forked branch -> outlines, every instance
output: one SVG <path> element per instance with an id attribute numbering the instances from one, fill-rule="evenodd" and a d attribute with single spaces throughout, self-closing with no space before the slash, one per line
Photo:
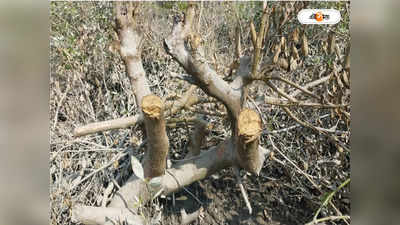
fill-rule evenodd
<path id="1" fill-rule="evenodd" d="M 142 98 L 147 95 L 151 94 L 142 63 L 141 56 L 141 50 L 143 39 L 142 33 L 139 30 L 136 21 L 138 18 L 139 3 L 135 2 L 130 2 L 126 3 L 120 2 L 116 2 L 115 12 L 116 14 L 117 34 L 118 33 L 120 44 L 120 54 L 123 59 L 125 63 L 126 69 L 127 74 L 131 81 L 132 87 L 134 91 L 136 99 L 136 103 L 139 104 L 142 102 Z"/>
<path id="2" fill-rule="evenodd" d="M 218 99 L 225 105 L 234 118 L 236 118 L 240 111 L 241 105 L 240 98 L 241 100 L 241 90 L 231 88 L 231 86 L 218 75 L 208 64 L 204 58 L 202 49 L 200 36 L 192 30 L 192 23 L 195 12 L 196 4 L 190 3 L 186 12 L 184 21 L 180 21 L 174 25 L 172 32 L 169 37 L 165 39 L 164 43 L 167 53 L 171 55 L 186 71 L 194 80 L 196 85 L 209 95 Z"/>

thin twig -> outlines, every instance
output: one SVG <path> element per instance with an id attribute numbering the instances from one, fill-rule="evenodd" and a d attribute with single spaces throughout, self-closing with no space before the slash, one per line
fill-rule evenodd
<path id="1" fill-rule="evenodd" d="M 298 102 L 298 100 L 291 96 L 286 93 L 277 87 L 269 80 L 265 82 L 267 83 L 266 84 L 276 92 L 280 95 L 284 97 L 292 102 Z"/>
<path id="2" fill-rule="evenodd" d="M 239 168 L 235 166 L 234 168 L 233 166 L 233 170 L 235 174 L 237 181 L 237 182 L 239 186 L 243 197 L 247 207 L 251 216 L 252 212 L 252 208 L 250 202 L 249 202 L 247 193 L 243 185 L 240 175 Z"/>
<path id="3" fill-rule="evenodd" d="M 216 113 L 209 112 L 202 110 L 195 109 L 193 112 L 199 114 L 207 115 L 210 116 L 225 117 L 226 117 L 226 114 L 222 113 L 214 112 Z"/>
<path id="4" fill-rule="evenodd" d="M 270 141 L 273 148 L 283 157 L 291 164 L 295 167 L 298 172 L 304 175 L 317 190 L 321 193 L 322 193 L 322 191 L 320 187 L 314 182 L 310 175 L 306 173 L 302 170 L 291 160 L 278 149 L 275 145 L 270 135 L 268 135 L 268 137 Z"/>
<path id="5" fill-rule="evenodd" d="M 60 100 L 57 105 L 57 107 L 54 118 L 53 128 L 54 130 L 56 126 L 58 121 L 58 116 L 59 110 L 68 92 L 69 92 L 70 87 L 69 84 L 66 90 L 63 94 Z"/>
<path id="6" fill-rule="evenodd" d="M 320 99 L 320 97 L 319 97 L 310 91 L 303 87 L 302 87 L 299 85 L 295 83 L 280 76 L 278 77 L 274 77 L 271 79 L 275 79 L 283 82 L 294 87 L 310 96 L 316 98 L 316 99 Z"/>
<path id="7" fill-rule="evenodd" d="M 129 153 L 128 151 L 124 151 L 126 152 L 120 154 L 115 157 L 110 161 L 106 164 L 99 168 L 93 171 L 88 175 L 82 179 L 78 182 L 73 185 L 70 190 L 71 191 L 81 184 L 82 183 L 97 173 L 112 165 L 113 165 L 114 162 L 117 161 L 122 158 L 128 155 Z"/>
<path id="8" fill-rule="evenodd" d="M 274 134 L 282 132 L 286 132 L 293 129 L 297 128 L 301 126 L 300 124 L 298 124 L 285 128 L 277 130 L 271 131 L 264 130 L 263 133 L 264 134 Z M 331 116 L 330 115 L 330 114 L 326 114 L 320 117 L 318 118 L 321 119 Z"/>
<path id="9" fill-rule="evenodd" d="M 326 76 L 321 78 L 317 80 L 311 82 L 303 86 L 304 89 L 308 89 L 312 87 L 316 86 L 325 82 L 329 80 L 331 76 L 329 75 Z M 292 97 L 294 97 L 301 93 L 303 91 L 297 90 L 293 92 L 289 95 Z"/>
<path id="10" fill-rule="evenodd" d="M 108 197 L 111 193 L 114 187 L 114 183 L 112 182 L 110 182 L 104 192 L 101 206 L 104 207 L 106 207 L 107 203 L 109 198 Z"/>
<path id="11" fill-rule="evenodd" d="M 328 133 L 330 131 L 324 128 L 318 127 L 317 127 L 307 122 L 301 120 L 294 115 L 293 112 L 290 111 L 288 107 L 282 107 L 285 112 L 293 119 L 298 123 L 303 126 L 306 127 L 316 130 L 318 132 L 324 133 Z"/>
<path id="12" fill-rule="evenodd" d="M 178 180 L 175 176 L 175 175 L 170 172 L 167 169 L 166 172 L 172 177 L 173 177 L 176 182 L 177 182 L 178 186 L 185 190 L 188 194 L 192 196 L 200 205 L 203 205 L 203 203 L 191 192 L 186 188 L 180 184 Z"/>
<path id="13" fill-rule="evenodd" d="M 336 129 L 328 129 L 315 126 L 307 122 L 305 122 L 296 117 L 287 107 L 283 107 L 284 111 L 293 119 L 302 126 L 310 128 L 320 133 L 325 135 L 332 141 L 337 143 L 344 149 L 349 152 L 350 152 L 350 149 L 347 148 L 345 144 L 340 141 L 337 137 L 331 134 L 336 132 Z M 336 126 L 332 127 L 335 128 L 335 127 Z"/>
<path id="14" fill-rule="evenodd" d="M 343 216 L 330 216 L 322 218 L 315 220 L 312 221 L 304 225 L 316 225 L 320 223 L 321 222 L 327 221 L 342 220 L 350 219 L 350 216 L 346 215 L 341 215 Z"/>
<path id="15" fill-rule="evenodd" d="M 129 154 L 129 149 L 126 149 L 124 152 L 118 155 L 111 160 L 107 163 L 101 167 L 93 171 L 88 175 L 84 178 L 82 179 L 78 182 L 74 184 L 75 185 L 71 187 L 70 191 L 74 189 L 78 186 L 83 182 L 85 181 L 97 173 L 112 165 L 113 165 L 114 162 L 117 161 L 126 156 Z M 147 141 L 143 141 L 137 148 L 138 149 L 142 148 Z"/>
<path id="16" fill-rule="evenodd" d="M 309 102 L 300 101 L 294 102 L 287 101 L 279 98 L 270 97 L 266 97 L 265 99 L 265 103 L 267 104 L 274 105 L 283 106 L 290 107 L 288 106 L 306 107 L 325 108 L 342 108 L 347 107 L 350 105 L 348 104 L 339 105 L 331 104 L 324 104 Z"/>

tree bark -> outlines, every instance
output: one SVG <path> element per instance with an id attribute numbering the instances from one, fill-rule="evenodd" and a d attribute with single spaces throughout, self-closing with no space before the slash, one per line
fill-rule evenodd
<path id="1" fill-rule="evenodd" d="M 123 221 L 131 225 L 136 224 L 134 225 L 139 225 L 146 224 L 145 218 L 141 216 L 133 214 L 129 209 L 125 208 L 111 208 L 97 207 L 77 205 L 73 207 L 72 214 L 72 222 L 82 223 L 88 225 L 111 225 L 118 224 Z"/>
<path id="2" fill-rule="evenodd" d="M 232 139 L 228 139 L 196 157 L 176 163 L 162 176 L 162 181 L 161 186 L 163 190 L 163 194 L 167 195 L 177 191 L 186 186 L 196 181 L 201 180 L 221 170 L 237 164 L 238 160 L 235 153 L 235 146 Z M 117 218 L 120 213 L 117 209 L 124 208 L 129 208 L 129 212 L 136 213 L 139 205 L 139 198 L 140 200 L 140 204 L 145 204 L 152 199 L 152 195 L 147 186 L 146 181 L 140 179 L 133 174 L 129 179 L 114 196 L 107 208 L 91 207 L 78 205 L 73 208 L 73 213 L 81 216 L 76 218 L 81 222 L 87 221 L 93 218 L 93 215 L 89 213 L 92 209 L 94 214 L 101 209 L 104 215 L 107 215 L 113 218 Z M 259 160 L 263 162 L 269 153 L 267 149 L 260 147 L 258 151 L 257 150 Z M 78 211 L 83 209 L 89 212 L 81 213 Z"/>
<path id="3" fill-rule="evenodd" d="M 260 161 L 258 149 L 259 149 L 259 139 L 262 129 L 260 116 L 254 111 L 250 109 L 245 109 L 240 112 L 238 123 L 238 130 L 237 147 L 238 161 L 241 167 L 247 171 L 258 175 L 261 169 L 262 165 Z"/>
<path id="4" fill-rule="evenodd" d="M 120 54 L 124 61 L 126 66 L 126 70 L 127 74 L 131 81 L 132 87 L 133 87 L 136 99 L 136 103 L 140 106 L 143 97 L 151 94 L 147 81 L 141 59 L 141 47 L 143 40 L 142 34 L 137 27 L 136 22 L 137 11 L 139 10 L 139 4 L 136 2 L 116 2 L 116 16 L 117 32 L 119 37 L 120 45 Z"/>
<path id="5" fill-rule="evenodd" d="M 168 137 L 166 133 L 166 129 L 165 122 L 163 114 L 164 113 L 163 104 L 162 100 L 158 96 L 152 95 L 146 95 L 142 100 L 141 106 L 144 117 L 144 121 L 147 138 L 148 142 L 148 146 L 144 162 L 144 174 L 145 178 L 151 178 L 160 176 L 164 175 L 165 170 L 166 166 L 166 158 L 168 153 L 169 145 Z"/>
<path id="6" fill-rule="evenodd" d="M 236 118 L 240 111 L 241 107 L 241 89 L 234 89 L 226 82 L 212 69 L 210 67 L 204 59 L 202 55 L 203 51 L 201 46 L 198 42 L 198 35 L 191 30 L 193 18 L 195 13 L 194 9 L 196 5 L 190 4 L 186 13 L 184 22 L 180 22 L 174 25 L 171 35 L 165 39 L 164 43 L 167 53 L 171 55 L 185 70 L 188 74 L 192 76 L 198 86 L 209 95 L 218 99 L 225 105 L 232 116 Z M 185 46 L 185 42 L 191 44 L 191 49 L 187 49 Z"/>
<path id="7" fill-rule="evenodd" d="M 207 131 L 207 122 L 200 118 L 198 118 L 197 122 L 195 125 L 194 131 L 189 141 L 188 148 L 188 155 L 185 157 L 188 158 L 199 155 L 200 153 L 200 149 L 205 140 L 205 138 Z"/>
<path id="8" fill-rule="evenodd" d="M 116 129 L 127 128 L 136 124 L 142 122 L 142 118 L 138 115 L 133 116 L 124 118 L 120 118 L 112 120 L 105 121 L 88 124 L 84 126 L 78 127 L 74 130 L 73 135 L 74 133 L 74 137 L 78 137 L 83 136 L 85 135 L 99 132 L 104 131 Z"/>

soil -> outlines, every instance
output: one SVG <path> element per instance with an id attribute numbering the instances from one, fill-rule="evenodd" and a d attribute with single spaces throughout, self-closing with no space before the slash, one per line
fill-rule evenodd
<path id="1" fill-rule="evenodd" d="M 213 178 L 209 178 L 195 183 L 186 188 L 188 191 L 183 190 L 175 194 L 175 199 L 187 199 L 185 200 L 175 200 L 175 206 L 173 203 L 173 196 L 169 196 L 168 198 L 161 202 L 164 208 L 163 214 L 164 216 L 162 224 L 180 224 L 180 211 L 183 207 L 188 214 L 200 209 L 201 205 L 204 208 L 202 216 L 191 224 L 215 224 L 246 225 L 254 224 L 267 225 L 276 225 L 303 224 L 309 222 L 316 208 L 311 205 L 307 205 L 307 200 L 301 197 L 297 198 L 290 197 L 290 193 L 286 193 L 285 197 L 279 198 L 272 193 L 279 190 L 285 193 L 284 181 L 276 181 L 272 182 L 267 179 L 252 177 L 244 180 L 253 212 L 250 215 L 244 201 L 239 188 L 236 184 L 231 170 L 226 170 L 221 172 Z M 189 191 L 197 197 L 201 204 L 187 192 Z M 251 182 L 251 180 L 256 181 L 256 183 Z"/>

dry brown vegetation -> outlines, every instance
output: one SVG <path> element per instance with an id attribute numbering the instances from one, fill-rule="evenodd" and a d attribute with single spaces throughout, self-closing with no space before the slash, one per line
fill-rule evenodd
<path id="1" fill-rule="evenodd" d="M 123 35 L 125 25 L 114 22 L 119 12 L 111 2 L 52 2 L 50 8 L 50 68 L 50 195 L 52 224 L 77 224 L 71 219 L 74 212 L 86 212 L 79 218 L 88 218 L 96 213 L 113 219 L 116 214 L 127 215 L 134 209 L 136 217 L 128 218 L 146 223 L 177 224 L 194 221 L 193 224 L 304 224 L 317 219 L 325 219 L 319 223 L 349 224 L 350 202 L 349 194 L 350 160 L 350 117 L 349 2 L 297 3 L 269 2 L 263 11 L 263 2 L 223 3 L 204 2 L 195 6 L 187 3 L 144 3 L 134 7 L 135 17 L 126 17 L 130 27 L 132 20 L 143 39 Z M 342 21 L 334 26 L 306 26 L 299 24 L 296 18 L 297 12 L 304 7 L 341 9 Z M 157 194 L 147 190 L 148 185 L 161 185 L 152 178 L 164 174 L 165 167 L 164 152 L 168 150 L 167 171 L 161 186 L 165 189 Z M 138 45 L 137 57 L 127 54 L 119 47 Z M 145 180 L 138 182 L 141 165 L 139 161 L 143 161 Z M 185 51 L 189 52 L 189 60 L 183 57 Z M 163 150 L 151 155 L 152 149 Z M 247 194 L 250 202 L 242 200 Z M 177 179 L 181 182 L 178 186 L 173 179 Z M 125 202 L 125 196 L 133 197 Z M 197 168 L 208 168 L 206 172 Z"/>

